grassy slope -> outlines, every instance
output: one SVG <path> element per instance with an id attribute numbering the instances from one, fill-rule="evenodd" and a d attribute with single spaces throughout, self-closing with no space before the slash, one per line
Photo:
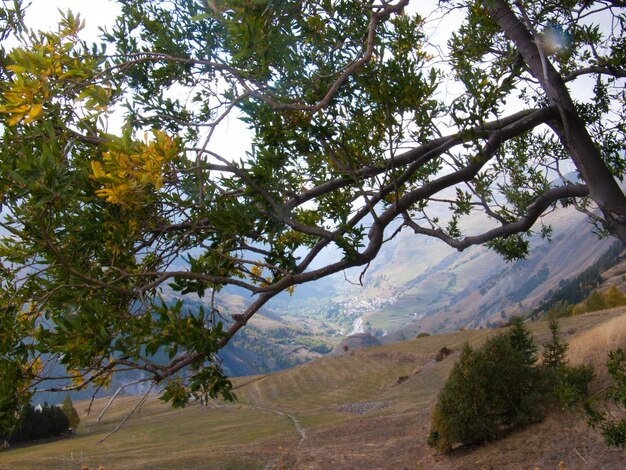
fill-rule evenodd
<path id="1" fill-rule="evenodd" d="M 457 351 L 465 341 L 476 344 L 493 332 L 483 330 L 428 337 L 353 352 L 343 357 L 326 357 L 302 366 L 270 375 L 237 379 L 238 405 L 204 407 L 194 405 L 182 410 L 173 410 L 154 399 L 147 400 L 139 414 L 131 418 L 122 430 L 100 445 L 95 443 L 114 427 L 136 403 L 137 397 L 120 398 L 99 424 L 94 420 L 107 401 L 95 401 L 90 417 L 85 417 L 86 402 L 78 405 L 83 422 L 77 436 L 71 439 L 0 453 L 0 470 L 33 468 L 78 469 L 85 463 L 95 470 L 101 463 L 106 469 L 307 468 L 315 469 L 420 468 L 424 469 L 527 468 L 556 469 L 562 459 L 568 468 L 617 469 L 626 461 L 626 452 L 605 449 L 597 432 L 588 429 L 579 417 L 569 414 L 551 415 L 545 422 L 512 435 L 506 439 L 471 451 L 463 449 L 450 456 L 435 456 L 426 445 L 431 409 L 455 359 L 455 355 L 438 363 L 432 359 L 442 345 Z M 578 343 L 576 361 L 583 355 L 585 344 L 595 343 L 607 331 L 623 330 L 610 341 L 626 343 L 626 308 L 610 312 L 589 314 L 562 321 L 562 329 L 572 344 Z M 538 343 L 548 340 L 548 331 L 546 323 L 530 324 Z M 620 317 L 607 327 L 606 321 Z"/>

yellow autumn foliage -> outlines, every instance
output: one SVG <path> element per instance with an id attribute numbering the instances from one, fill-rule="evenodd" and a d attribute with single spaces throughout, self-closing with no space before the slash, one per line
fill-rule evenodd
<path id="1" fill-rule="evenodd" d="M 253 265 L 250 269 L 251 274 L 256 278 L 258 278 L 262 277 L 264 269 L 262 266 L 257 265 Z"/>
<path id="2" fill-rule="evenodd" d="M 144 203 L 147 192 L 151 189 L 158 190 L 162 188 L 167 167 L 180 152 L 176 141 L 162 131 L 153 131 L 155 139 L 151 142 L 138 144 L 134 150 L 111 150 L 104 153 L 101 161 L 91 161 L 92 178 L 102 184 L 102 188 L 96 191 L 96 195 L 103 198 L 109 203 L 128 208 L 133 208 Z"/>
<path id="3" fill-rule="evenodd" d="M 75 90 L 77 81 L 86 84 L 88 80 L 96 76 L 95 61 L 87 60 L 76 51 L 80 49 L 80 42 L 76 34 L 85 26 L 78 16 L 70 14 L 62 22 L 63 27 L 57 34 L 51 33 L 41 34 L 41 38 L 25 48 L 15 48 L 7 55 L 11 64 L 5 68 L 13 73 L 11 79 L 0 83 L 0 115 L 5 115 L 7 125 L 29 124 L 43 117 L 47 107 L 55 97 L 69 98 L 74 92 L 67 93 L 68 90 Z M 82 88 L 80 96 L 76 97 L 77 101 L 84 101 L 85 108 L 104 111 L 111 94 L 108 87 L 93 83 Z"/>

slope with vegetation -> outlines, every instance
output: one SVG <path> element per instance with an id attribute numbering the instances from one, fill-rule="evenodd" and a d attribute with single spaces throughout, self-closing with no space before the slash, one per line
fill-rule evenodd
<path id="1" fill-rule="evenodd" d="M 531 316 L 535 318 L 540 314 L 546 314 L 553 318 L 609 308 L 622 305 L 623 296 L 617 289 L 616 284 L 621 283 L 621 275 L 626 265 L 624 257 L 623 245 L 616 243 L 594 263 L 578 275 L 569 279 L 563 279 L 559 282 L 558 287 L 548 292 L 538 307 L 531 312 Z M 598 288 L 606 291 L 604 295 L 597 292 Z M 615 278 L 619 272 L 620 280 Z M 607 281 L 611 281 L 608 285 L 604 286 Z"/>
<path id="2" fill-rule="evenodd" d="M 479 348 L 498 331 L 478 330 L 417 338 L 399 343 L 354 351 L 340 357 L 326 357 L 298 367 L 272 374 L 235 379 L 235 392 L 240 398 L 235 405 L 212 401 L 206 408 L 194 402 L 187 408 L 175 410 L 150 397 L 119 431 L 100 444 L 95 444 L 116 426 L 137 403 L 138 397 L 124 397 L 117 400 L 99 423 L 96 419 L 108 401 L 99 398 L 92 406 L 91 415 L 85 416 L 88 401 L 78 406 L 82 421 L 76 437 L 68 440 L 0 453 L 0 469 L 31 469 L 45 466 L 69 470 L 85 465 L 119 469 L 177 468 L 286 468 L 319 469 L 344 468 L 418 468 L 422 469 L 527 468 L 556 469 L 561 461 L 570 469 L 593 469 L 618 470 L 626 455 L 625 451 L 607 449 L 600 431 L 588 428 L 585 418 L 573 412 L 552 411 L 542 422 L 477 448 L 460 448 L 448 455 L 437 454 L 427 446 L 432 407 L 466 341 L 473 348 Z M 569 361 L 572 366 L 592 362 L 601 376 L 606 360 L 606 351 L 626 342 L 626 310 L 590 313 L 561 320 L 561 332 L 570 345 Z M 547 344 L 552 336 L 547 322 L 526 323 L 538 344 Z M 437 354 L 445 348 L 450 354 Z"/>
<path id="3" fill-rule="evenodd" d="M 551 335 L 550 341 L 544 344 L 541 364 L 537 365 L 537 347 L 530 332 L 520 317 L 514 317 L 508 331 L 494 335 L 478 348 L 474 349 L 466 343 L 439 395 L 433 414 L 431 429 L 428 440 L 430 447 L 449 453 L 456 444 L 477 445 L 489 440 L 495 440 L 531 424 L 542 421 L 550 410 L 580 406 L 586 397 L 594 372 L 591 366 L 572 367 L 567 364 L 567 343 L 560 338 L 558 323 L 552 319 L 549 324 Z"/>

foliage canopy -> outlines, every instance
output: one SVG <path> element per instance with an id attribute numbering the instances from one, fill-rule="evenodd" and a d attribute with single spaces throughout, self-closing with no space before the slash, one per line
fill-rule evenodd
<path id="1" fill-rule="evenodd" d="M 80 39 L 81 19 L 68 12 L 55 32 L 28 31 L 19 1 L 3 3 L 0 16 L 1 39 L 13 38 L 16 48 L 1 45 L 0 114 L 3 123 L 0 162 L 1 231 L 0 252 L 0 418 L 6 422 L 34 387 L 42 388 L 58 362 L 68 374 L 66 386 L 49 386 L 61 390 L 107 385 L 116 371 L 137 369 L 160 388 L 165 399 L 182 406 L 192 397 L 233 396 L 214 355 L 272 296 L 296 286 L 355 266 L 366 266 L 402 228 L 439 239 L 459 249 L 484 242 L 510 260 L 525 256 L 532 231 L 549 237 L 550 229 L 534 223 L 559 204 L 574 204 L 586 211 L 592 201 L 601 211 L 591 216 L 599 229 L 626 241 L 626 202 L 615 179 L 624 176 L 624 78 L 626 74 L 626 18 L 623 1 L 441 1 L 428 13 L 420 2 L 329 1 L 120 0 L 121 16 L 103 33 L 101 45 L 91 45 Z M 240 117 L 254 135 L 248 153 L 232 154 L 213 145 L 226 120 Z M 229 322 L 220 317 L 213 299 L 229 285 L 250 291 L 253 300 Z M 432 44 L 433 26 L 447 13 L 461 18 L 446 47 Z M 188 311 L 177 296 L 192 293 L 211 299 L 206 309 Z M 125 123 L 120 132 L 109 131 L 109 121 L 124 111 Z M 480 232 L 466 230 L 466 219 L 485 221 Z M 583 86 L 589 93 L 574 99 L 571 89 Z M 333 262 L 321 263 L 329 252 L 338 252 Z M 153 359 L 157 351 L 166 353 L 163 362 Z"/>

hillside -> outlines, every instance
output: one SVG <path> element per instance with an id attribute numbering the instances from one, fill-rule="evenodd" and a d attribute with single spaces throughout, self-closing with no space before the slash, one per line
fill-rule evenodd
<path id="1" fill-rule="evenodd" d="M 599 434 L 587 427 L 582 419 L 573 414 L 557 414 L 548 417 L 545 422 L 478 449 L 461 449 L 450 456 L 436 456 L 426 445 L 431 409 L 456 356 L 452 355 L 440 362 L 433 359 L 442 346 L 458 351 L 464 342 L 481 343 L 493 330 L 476 330 L 426 337 L 354 351 L 339 357 L 324 357 L 297 367 L 272 374 L 240 378 L 235 381 L 239 402 L 235 404 L 214 403 L 206 408 L 196 404 L 181 410 L 174 410 L 151 397 L 120 431 L 101 444 L 95 444 L 119 422 L 137 402 L 138 397 L 121 397 L 99 423 L 95 419 L 107 402 L 103 399 L 95 400 L 90 417 L 84 416 L 88 402 L 78 404 L 83 421 L 77 436 L 71 439 L 0 453 L 0 470 L 41 468 L 76 469 L 85 463 L 93 469 L 102 464 L 107 469 L 259 469 L 263 468 L 316 469 L 472 469 L 479 468 L 508 469 L 556 469 L 562 460 L 568 469 L 619 469 L 626 458 L 626 451 L 606 450 Z M 591 360 L 601 363 L 605 353 L 591 355 L 589 347 L 595 345 L 602 349 L 626 342 L 626 308 L 563 319 L 562 330 L 575 351 L 572 361 Z M 549 331 L 545 322 L 529 323 L 538 344 L 547 341 Z"/>
<path id="2" fill-rule="evenodd" d="M 219 354 L 224 369 L 229 376 L 241 376 L 272 372 L 295 366 L 320 357 L 333 349 L 340 339 L 333 329 L 321 322 L 305 318 L 298 322 L 285 320 L 279 317 L 271 318 L 258 313 L 252 320 Z"/>
<path id="3" fill-rule="evenodd" d="M 553 229 L 551 240 L 535 236 L 531 239 L 529 256 L 524 261 L 508 262 L 494 252 L 482 246 L 471 247 L 460 253 L 436 239 L 417 236 L 406 229 L 383 247 L 363 276 L 363 287 L 358 284 L 362 268 L 357 268 L 310 285 L 298 286 L 293 296 L 282 295 L 268 304 L 268 309 L 280 316 L 287 314 L 294 318 L 317 318 L 333 326 L 345 334 L 371 332 L 376 335 L 391 334 L 394 340 L 410 338 L 416 331 L 437 332 L 449 332 L 461 328 L 478 328 L 500 323 L 504 318 L 536 307 L 550 290 L 557 288 L 560 282 L 574 277 L 596 262 L 616 241 L 611 238 L 599 240 L 585 216 L 570 207 L 548 214 L 542 221 Z M 472 233 L 475 227 L 470 226 L 467 233 Z M 471 223 L 480 226 L 480 219 Z"/>
<path id="4" fill-rule="evenodd" d="M 526 312 L 538 306 L 545 296 L 567 279 L 571 279 L 598 261 L 612 245 L 613 239 L 598 240 L 585 216 L 569 207 L 545 217 L 544 222 L 552 226 L 553 234 L 551 242 L 535 235 L 528 259 L 511 263 L 484 247 L 478 246 L 459 252 L 435 239 L 417 236 L 406 230 L 384 246 L 365 274 L 362 286 L 353 285 L 362 271 L 356 269 L 298 286 L 293 294 L 282 293 L 260 310 L 248 325 L 220 353 L 223 367 L 231 377 L 273 372 L 309 361 L 331 351 L 347 336 L 358 333 L 371 333 L 384 344 L 414 337 L 418 332 L 441 333 L 454 331 L 460 328 L 472 329 L 497 326 L 513 314 Z M 216 298 L 216 305 L 225 321 L 246 308 L 253 299 L 243 288 L 225 287 Z M 207 300 L 189 293 L 184 300 L 184 310 L 192 312 L 205 305 Z M 176 302 L 180 295 L 165 286 L 161 295 L 168 302 Z M 186 261 L 180 256 L 173 265 L 179 270 L 187 269 Z M 136 375 L 126 374 L 117 385 L 136 379 Z M 44 400 L 57 401 L 54 395 L 39 395 Z M 611 273 L 606 275 L 615 277 L 612 283 L 625 282 Z M 85 394 L 75 393 L 73 399 L 85 399 Z M 471 224 L 479 226 L 481 220 L 472 220 Z M 338 253 L 329 252 L 323 256 L 332 257 Z"/>

